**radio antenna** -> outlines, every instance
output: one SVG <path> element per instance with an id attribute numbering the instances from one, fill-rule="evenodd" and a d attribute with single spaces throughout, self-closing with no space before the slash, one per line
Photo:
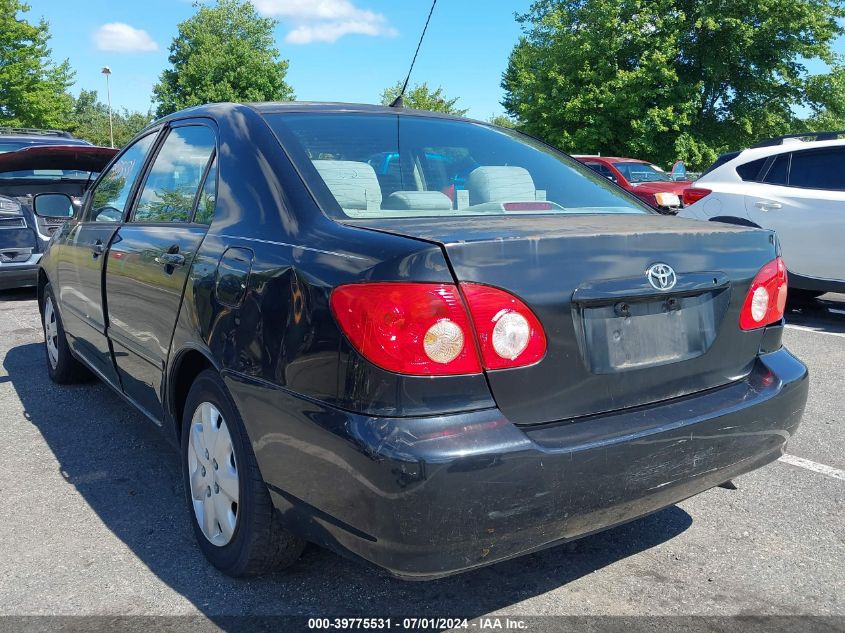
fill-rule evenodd
<path id="1" fill-rule="evenodd" d="M 404 108 L 404 102 L 403 97 L 407 88 L 420 48 L 424 38 L 437 1 L 438 0 L 433 0 L 430 10 L 423 29 L 406 78 L 398 96 L 390 103 L 389 107 L 396 108 Z"/>

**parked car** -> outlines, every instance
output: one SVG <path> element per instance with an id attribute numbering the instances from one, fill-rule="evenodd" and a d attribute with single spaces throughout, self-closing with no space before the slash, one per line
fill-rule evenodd
<path id="1" fill-rule="evenodd" d="M 843 133 L 827 132 L 788 136 L 771 140 L 751 149 L 725 154 L 683 194 L 686 205 L 681 214 L 686 217 L 767 228 L 777 232 L 790 278 L 790 291 L 794 297 L 809 298 L 829 292 L 845 292 L 845 265 L 841 259 L 842 237 L 845 233 L 845 138 L 836 138 Z M 801 137 L 814 139 L 820 136 L 831 139 L 802 141 Z"/>
<path id="2" fill-rule="evenodd" d="M 682 205 L 681 196 L 684 190 L 690 186 L 691 182 L 680 178 L 677 174 L 685 173 L 685 167 L 681 170 L 677 163 L 671 175 L 657 166 L 645 161 L 629 158 L 576 155 L 572 156 L 603 176 L 627 190 L 653 208 L 664 214 L 676 214 Z"/>
<path id="3" fill-rule="evenodd" d="M 0 127 L 0 290 L 36 285 L 38 262 L 52 234 L 78 207 L 85 188 L 116 153 L 114 149 L 94 147 L 82 140 L 69 138 L 59 132 L 39 134 L 32 130 L 18 131 L 14 134 L 6 134 Z M 58 206 L 51 208 L 47 200 L 42 201 L 40 214 L 33 213 L 33 197 L 44 192 L 61 192 L 71 196 L 73 206 L 69 207 L 60 198 L 56 200 Z"/>
<path id="4" fill-rule="evenodd" d="M 658 510 L 777 459 L 799 424 L 807 396 L 807 370 L 780 343 L 787 280 L 772 231 L 662 217 L 577 162 L 530 137 L 447 115 L 372 106 L 288 103 L 243 105 L 219 104 L 185 110 L 154 123 L 124 149 L 91 187 L 80 215 L 61 227 L 41 261 L 38 289 L 49 377 L 61 384 L 93 373 L 154 422 L 180 449 L 189 513 L 200 549 L 227 575 L 249 575 L 294 563 L 307 540 L 382 567 L 398 577 L 424 579 L 449 575 L 554 545 Z M 468 155 L 480 165 L 467 176 L 466 195 L 451 199 L 441 190 L 455 179 L 445 161 L 429 157 Z M 369 157 L 398 152 L 401 190 L 381 184 Z"/>

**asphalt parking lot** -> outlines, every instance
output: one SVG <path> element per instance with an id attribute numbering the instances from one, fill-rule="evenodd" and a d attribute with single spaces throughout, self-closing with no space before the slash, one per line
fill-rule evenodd
<path id="1" fill-rule="evenodd" d="M 208 565 L 194 544 L 183 497 L 177 455 L 149 423 L 98 382 L 63 388 L 48 382 L 34 292 L 0 292 L 0 409 L 3 413 L 3 440 L 0 444 L 0 494 L 4 507 L 0 530 L 0 615 L 47 614 L 72 615 L 195 614 L 213 618 L 228 615 L 416 615 L 478 617 L 490 614 L 533 615 L 845 615 L 845 422 L 843 363 L 845 359 L 845 296 L 831 295 L 789 315 L 785 344 L 811 368 L 811 393 L 803 424 L 787 453 L 801 459 L 777 462 L 737 480 L 738 490 L 718 488 L 633 523 L 544 552 L 449 579 L 426 583 L 406 583 L 312 546 L 290 571 L 247 582 L 227 579 Z"/>

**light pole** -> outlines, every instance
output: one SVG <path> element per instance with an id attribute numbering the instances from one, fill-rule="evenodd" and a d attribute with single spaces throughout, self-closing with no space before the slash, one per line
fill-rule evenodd
<path id="1" fill-rule="evenodd" d="M 101 71 L 106 77 L 107 93 L 107 97 L 109 113 L 110 146 L 114 149 L 113 121 L 112 123 L 112 110 L 110 96 L 109 77 L 111 73 L 110 67 L 104 66 Z"/>

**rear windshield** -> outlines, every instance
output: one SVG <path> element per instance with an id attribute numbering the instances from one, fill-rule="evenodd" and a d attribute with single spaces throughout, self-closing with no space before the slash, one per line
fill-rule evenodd
<path id="1" fill-rule="evenodd" d="M 651 212 L 610 182 L 567 157 L 534 140 L 514 132 L 476 123 L 415 116 L 356 114 L 322 114 L 290 113 L 267 115 L 267 119 L 311 185 L 319 204 L 331 216 L 358 218 L 549 214 L 647 214 Z"/>
<path id="2" fill-rule="evenodd" d="M 98 172 L 93 172 L 78 170 L 63 170 L 59 169 L 39 170 L 24 170 L 4 172 L 0 172 L 0 179 L 18 179 L 71 181 L 82 180 L 92 180 L 97 177 Z"/>
<path id="3" fill-rule="evenodd" d="M 4 141 L 0 140 L 0 153 L 5 153 L 18 150 L 29 146 L 29 143 L 21 142 L 14 142 Z"/>

